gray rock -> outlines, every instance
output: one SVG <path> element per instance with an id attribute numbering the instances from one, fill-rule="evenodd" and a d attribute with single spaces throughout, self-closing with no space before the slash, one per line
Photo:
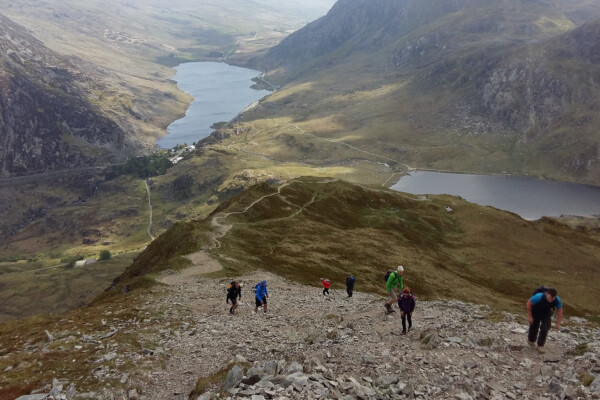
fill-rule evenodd
<path id="1" fill-rule="evenodd" d="M 276 375 L 277 373 L 277 362 L 275 361 L 269 361 L 264 364 L 263 369 L 264 372 L 269 375 Z"/>
<path id="2" fill-rule="evenodd" d="M 16 400 L 42 400 L 48 396 L 50 395 L 48 394 L 36 394 L 32 395 L 27 395 L 18 397 Z"/>
<path id="3" fill-rule="evenodd" d="M 71 400 L 72 399 L 77 395 L 74 384 L 71 383 L 67 388 L 65 395 L 66 395 L 67 400 Z"/>
<path id="4" fill-rule="evenodd" d="M 234 362 L 239 363 L 245 363 L 247 362 L 246 358 L 240 355 L 236 355 L 234 358 Z"/>
<path id="5" fill-rule="evenodd" d="M 383 376 L 378 378 L 376 383 L 378 387 L 383 388 L 388 387 L 393 384 L 397 383 L 398 381 L 397 377 L 393 376 Z"/>
<path id="6" fill-rule="evenodd" d="M 555 394 L 558 394 L 562 392 L 563 390 L 563 388 L 556 377 L 553 377 L 549 383 L 548 385 L 548 389 L 551 393 Z"/>
<path id="7" fill-rule="evenodd" d="M 303 372 L 304 370 L 302 365 L 296 362 L 292 362 L 288 367 L 287 372 L 288 375 L 291 374 L 298 372 Z"/>
<path id="8" fill-rule="evenodd" d="M 115 353 L 110 353 L 103 356 L 102 361 L 107 362 L 108 362 L 116 358 L 117 356 L 117 354 Z"/>
<path id="9" fill-rule="evenodd" d="M 412 384 L 408 384 L 402 389 L 401 393 L 406 396 L 410 398 L 414 397 L 414 388 Z"/>
<path id="10" fill-rule="evenodd" d="M 550 353 L 545 355 L 544 354 L 543 361 L 546 363 L 556 363 L 560 362 L 562 358 L 561 356 L 557 354 Z"/>
<path id="11" fill-rule="evenodd" d="M 239 385 L 239 384 L 242 380 L 244 376 L 244 372 L 242 368 L 240 366 L 236 365 L 229 371 L 229 372 L 226 378 L 225 383 L 225 390 L 228 390 L 235 387 Z"/>
<path id="12" fill-rule="evenodd" d="M 478 364 L 476 362 L 472 361 L 468 361 L 463 364 L 463 365 L 465 368 L 470 369 L 476 368 Z"/>
<path id="13" fill-rule="evenodd" d="M 128 391 L 128 399 L 131 400 L 135 400 L 139 399 L 139 396 L 136 389 L 135 388 Z"/>
<path id="14" fill-rule="evenodd" d="M 48 342 L 52 342 L 54 339 L 53 335 L 48 332 L 50 331 L 45 330 L 44 332 L 47 338 Z"/>

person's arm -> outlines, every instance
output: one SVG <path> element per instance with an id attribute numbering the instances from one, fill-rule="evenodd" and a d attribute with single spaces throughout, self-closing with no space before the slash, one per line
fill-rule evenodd
<path id="1" fill-rule="evenodd" d="M 560 330 L 561 322 L 562 324 L 563 313 L 563 309 L 561 308 L 557 310 L 557 318 L 556 329 L 557 331 Z"/>
<path id="2" fill-rule="evenodd" d="M 241 285 L 238 292 L 239 300 L 241 300 L 242 296 L 242 294 Z"/>
<path id="3" fill-rule="evenodd" d="M 530 298 L 527 302 L 527 308 L 528 318 L 529 324 L 533 324 L 534 320 L 533 321 L 532 310 L 532 303 Z"/>
<path id="4" fill-rule="evenodd" d="M 411 303 L 410 312 L 412 315 L 413 310 L 414 312 L 415 306 L 415 299 L 413 298 L 411 298 Z"/>
<path id="5" fill-rule="evenodd" d="M 401 292 L 404 288 L 403 281 L 403 276 L 401 275 L 399 275 L 399 280 L 400 290 Z"/>

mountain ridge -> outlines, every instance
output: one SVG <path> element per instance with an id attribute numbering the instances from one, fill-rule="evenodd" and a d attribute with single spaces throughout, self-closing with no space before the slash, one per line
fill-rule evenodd
<path id="1" fill-rule="evenodd" d="M 339 1 L 327 15 L 294 33 L 251 63 L 268 71 L 267 77 L 283 88 L 280 97 L 308 84 L 320 89 L 301 100 L 290 96 L 284 105 L 276 104 L 276 116 L 294 118 L 302 104 L 324 102 L 324 93 L 350 93 L 396 86 L 396 90 L 387 95 L 384 107 L 379 106 L 380 115 L 359 115 L 361 128 L 354 136 L 362 140 L 373 139 L 373 145 L 391 147 L 411 141 L 419 154 L 411 164 L 424 167 L 439 164 L 441 169 L 453 170 L 445 165 L 457 163 L 458 148 L 439 149 L 443 153 L 426 160 L 431 144 L 459 135 L 465 145 L 491 154 L 482 164 L 471 172 L 505 172 L 558 178 L 593 184 L 600 183 L 600 135 L 592 128 L 598 119 L 597 104 L 600 70 L 594 60 L 599 40 L 600 1 L 499 2 L 442 1 L 436 9 L 412 0 L 404 3 L 380 0 L 381 8 L 376 11 L 362 2 Z M 352 127 L 361 103 L 359 97 L 353 102 L 348 100 L 329 110 L 320 108 L 312 115 L 303 113 L 305 120 L 335 119 Z M 249 120 L 268 120 L 268 114 L 257 109 L 249 115 Z M 586 10 L 586 20 L 578 17 L 580 10 Z M 464 158 L 470 160 L 474 155 L 463 151 Z M 264 105 L 275 103 L 267 98 Z M 313 131 L 320 127 L 310 124 Z"/>

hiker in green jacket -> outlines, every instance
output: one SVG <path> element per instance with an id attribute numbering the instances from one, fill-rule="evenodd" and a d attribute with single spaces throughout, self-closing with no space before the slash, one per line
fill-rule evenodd
<path id="1" fill-rule="evenodd" d="M 402 275 L 404 270 L 403 266 L 398 266 L 396 271 L 390 273 L 386 283 L 386 289 L 388 294 L 390 298 L 386 301 L 385 306 L 387 312 L 390 313 L 396 311 L 392 309 L 392 304 L 398 300 L 398 297 L 404 288 Z"/>

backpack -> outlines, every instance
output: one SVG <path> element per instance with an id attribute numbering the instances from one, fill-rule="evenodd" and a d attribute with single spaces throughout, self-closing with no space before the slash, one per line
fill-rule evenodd
<path id="1" fill-rule="evenodd" d="M 545 293 L 551 288 L 542 285 L 535 290 L 532 295 L 535 295 L 539 293 Z"/>
<path id="2" fill-rule="evenodd" d="M 389 278 L 391 274 L 395 272 L 394 270 L 388 270 L 385 275 L 385 279 L 384 277 L 386 283 L 387 283 Z"/>
<path id="3" fill-rule="evenodd" d="M 258 283 L 254 286 L 253 290 L 255 294 L 256 293 L 258 289 L 258 288 L 260 285 L 260 283 Z"/>
<path id="4" fill-rule="evenodd" d="M 236 281 L 232 281 L 228 286 L 227 290 L 228 288 L 228 290 L 235 286 Z"/>

